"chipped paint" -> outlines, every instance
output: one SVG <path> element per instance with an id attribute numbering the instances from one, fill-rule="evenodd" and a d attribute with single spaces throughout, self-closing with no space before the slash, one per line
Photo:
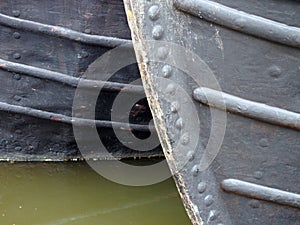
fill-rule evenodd
<path id="1" fill-rule="evenodd" d="M 215 40 L 217 44 L 217 46 L 221 51 L 223 59 L 224 59 L 224 47 L 222 39 L 219 32 L 220 32 L 216 26 L 215 28 Z"/>

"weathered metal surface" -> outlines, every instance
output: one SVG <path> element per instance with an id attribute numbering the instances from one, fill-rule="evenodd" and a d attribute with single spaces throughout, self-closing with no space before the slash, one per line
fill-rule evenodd
<path id="1" fill-rule="evenodd" d="M 101 90 L 110 91 L 121 91 L 121 90 L 129 92 L 138 93 L 143 93 L 143 87 L 140 85 L 133 85 L 124 83 L 96 80 L 80 79 L 82 78 L 75 77 L 61 73 L 55 72 L 48 70 L 26 65 L 8 61 L 0 59 L 0 68 L 7 71 L 14 73 L 20 73 L 29 76 L 35 77 L 40 79 L 44 79 L 58 82 L 73 87 L 77 87 L 79 82 L 81 87 L 84 88 L 97 89 L 101 88 Z"/>
<path id="2" fill-rule="evenodd" d="M 96 125 L 102 131 L 100 137 L 117 157 L 132 157 L 161 155 L 159 148 L 151 152 L 138 152 L 124 146 L 115 139 L 114 133 L 111 128 L 114 124 L 125 132 L 138 132 L 140 128 L 144 131 L 148 130 L 147 124 L 136 122 L 132 125 L 111 121 L 110 114 L 111 105 L 120 90 L 126 90 L 134 95 L 143 92 L 141 85 L 129 85 L 129 83 L 139 78 L 139 72 L 135 65 L 126 67 L 112 76 L 109 81 L 93 80 L 82 80 L 86 75 L 86 71 L 92 62 L 111 49 L 122 44 L 127 44 L 128 51 L 132 51 L 130 35 L 122 0 L 108 1 L 104 0 L 64 1 L 57 0 L 51 1 L 46 0 L 38 1 L 5 1 L 0 1 L 0 39 L 1 43 L 0 54 L 0 81 L 1 85 L 0 96 L 0 160 L 65 160 L 82 157 L 75 141 L 72 124 L 85 126 Z M 77 86 L 80 81 L 81 86 L 92 92 L 101 89 L 95 115 L 97 121 L 82 119 L 80 114 L 72 115 L 73 100 Z M 92 158 L 101 158 L 101 155 L 91 155 Z M 87 145 L 91 140 L 86 136 Z M 83 100 L 89 96 L 82 96 Z M 112 58 L 110 63 L 115 63 Z M 138 114 L 138 119 L 142 115 Z"/>
<path id="3" fill-rule="evenodd" d="M 0 111 L 9 112 L 7 113 L 12 113 L 29 116 L 61 123 L 69 124 L 79 126 L 92 126 L 94 125 L 100 128 L 110 128 L 113 126 L 118 129 L 132 131 L 132 130 L 139 131 L 149 132 L 150 131 L 154 131 L 154 128 L 150 126 L 146 125 L 132 124 L 113 121 L 107 121 L 95 120 L 80 118 L 73 117 L 55 113 L 24 107 L 0 102 Z"/>
<path id="4" fill-rule="evenodd" d="M 299 49 L 299 34 L 300 6 L 297 1 L 245 1 L 221 0 L 215 1 L 189 0 L 155 0 L 149 1 L 125 0 L 126 11 L 145 89 L 164 152 L 187 211 L 193 224 L 214 224 L 219 225 L 236 224 L 240 225 L 259 224 L 300 224 L 300 213 L 298 205 L 300 178 L 300 169 L 299 165 L 300 155 L 300 136 L 298 128 L 300 108 Z M 195 98 L 190 109 L 186 111 L 188 99 L 184 93 L 191 99 Z M 192 107 L 195 107 L 200 123 L 193 117 Z M 226 133 L 216 135 L 214 131 L 226 128 Z M 213 85 L 209 77 L 214 77 L 219 85 Z M 193 122 L 199 127 L 199 131 L 194 127 Z M 214 142 L 216 147 L 210 148 Z"/>
<path id="5" fill-rule="evenodd" d="M 68 39 L 77 42 L 93 45 L 99 45 L 105 47 L 115 47 L 124 44 L 132 43 L 130 40 L 121 39 L 113 37 L 102 36 L 96 35 L 92 35 L 76 31 L 58 26 L 49 25 L 17 18 L 5 15 L 0 13 L 0 24 L 9 27 L 20 30 L 24 31 L 23 30 L 37 33 L 44 34 L 60 38 Z M 14 33 L 14 38 L 18 39 L 21 37 L 19 33 Z"/>
<path id="6" fill-rule="evenodd" d="M 260 103 L 255 102 L 244 99 L 224 93 L 219 93 L 214 90 L 206 88 L 198 88 L 194 90 L 193 95 L 194 99 L 199 101 L 203 104 L 209 104 L 209 106 L 224 110 L 228 112 L 233 113 L 239 114 L 243 116 L 258 120 L 272 124 L 290 128 L 297 130 L 300 130 L 300 114 L 279 108 Z M 217 98 L 222 94 L 222 99 Z M 225 104 L 225 108 L 223 108 L 223 101 Z M 210 98 L 210 101 L 206 100 Z"/>
<path id="7" fill-rule="evenodd" d="M 248 34 L 271 41 L 272 41 L 298 48 L 300 47 L 300 28 L 291 26 L 258 16 L 234 9 L 212 1 L 200 0 L 175 0 L 174 3 L 175 7 L 192 15 L 196 16 L 208 21 L 243 33 Z"/>
<path id="8" fill-rule="evenodd" d="M 273 202 L 279 204 L 287 205 L 288 206 L 300 208 L 300 196 L 299 194 L 291 193 L 289 192 L 263 186 L 251 183 L 233 179 L 227 179 L 223 181 L 222 180 L 221 186 L 225 191 L 230 192 L 247 197 L 257 199 Z"/>

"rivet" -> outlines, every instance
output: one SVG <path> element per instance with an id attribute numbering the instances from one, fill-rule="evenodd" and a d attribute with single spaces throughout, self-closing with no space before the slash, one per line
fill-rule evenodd
<path id="1" fill-rule="evenodd" d="M 176 122 L 175 123 L 175 127 L 179 129 L 182 129 L 183 127 L 183 122 L 182 118 L 178 118 Z"/>
<path id="2" fill-rule="evenodd" d="M 268 147 L 269 145 L 269 143 L 267 139 L 266 138 L 262 138 L 259 142 L 259 145 L 262 147 Z"/>
<path id="3" fill-rule="evenodd" d="M 21 57 L 22 56 L 18 53 L 14 53 L 13 56 L 14 59 L 20 59 Z"/>
<path id="4" fill-rule="evenodd" d="M 254 177 L 257 179 L 261 179 L 263 177 L 263 173 L 261 171 L 257 171 L 254 173 Z"/>
<path id="5" fill-rule="evenodd" d="M 3 144 L 7 144 L 9 142 L 5 139 L 1 139 L 0 143 Z"/>
<path id="6" fill-rule="evenodd" d="M 172 112 L 174 113 L 178 112 L 179 108 L 180 108 L 179 103 L 175 101 L 176 102 L 172 102 L 171 105 L 171 109 L 170 107 L 171 111 Z"/>
<path id="7" fill-rule="evenodd" d="M 281 69 L 277 66 L 275 65 L 274 65 L 270 67 L 269 70 L 269 74 L 271 77 L 278 78 L 282 73 Z"/>
<path id="8" fill-rule="evenodd" d="M 20 78 L 22 77 L 18 74 L 14 74 L 13 77 L 13 79 L 18 80 L 22 79 Z"/>
<path id="9" fill-rule="evenodd" d="M 13 36 L 15 39 L 20 39 L 21 36 L 19 32 L 15 32 L 14 31 Z"/>
<path id="10" fill-rule="evenodd" d="M 171 76 L 172 72 L 172 67 L 169 65 L 165 65 L 162 69 L 163 77 L 167 78 Z"/>
<path id="11" fill-rule="evenodd" d="M 245 24 L 246 24 L 246 20 L 242 18 L 238 18 L 235 20 L 235 24 L 238 28 L 242 28 L 240 29 L 244 28 Z"/>
<path id="12" fill-rule="evenodd" d="M 84 30 L 84 33 L 89 34 L 91 33 L 91 29 L 88 28 Z"/>
<path id="13" fill-rule="evenodd" d="M 193 161 L 194 157 L 194 152 L 193 151 L 189 151 L 187 154 L 187 157 L 189 161 Z"/>
<path id="14" fill-rule="evenodd" d="M 163 34 L 163 30 L 162 26 L 158 25 L 154 26 L 154 27 L 152 31 L 152 37 L 157 40 L 162 38 Z"/>
<path id="15" fill-rule="evenodd" d="M 190 142 L 190 138 L 188 133 L 186 133 L 182 135 L 181 140 L 181 144 L 186 145 Z"/>
<path id="16" fill-rule="evenodd" d="M 160 12 L 159 14 L 159 12 L 160 10 L 158 5 L 154 5 L 150 7 L 148 11 L 148 15 L 151 20 L 154 21 L 158 19 L 159 17 Z"/>
<path id="17" fill-rule="evenodd" d="M 249 203 L 250 207 L 255 208 L 259 208 L 260 204 L 259 201 L 255 200 L 251 200 Z"/>
<path id="18" fill-rule="evenodd" d="M 89 55 L 89 53 L 85 51 L 84 50 L 81 54 L 82 59 L 83 58 L 87 58 Z"/>
<path id="19" fill-rule="evenodd" d="M 16 101 L 19 101 L 23 98 L 21 96 L 17 95 L 16 95 L 12 98 Z"/>
<path id="20" fill-rule="evenodd" d="M 168 56 L 169 52 L 167 48 L 165 47 L 159 47 L 157 53 L 158 58 L 161 60 L 165 60 Z"/>
<path id="21" fill-rule="evenodd" d="M 207 195 L 204 199 L 205 205 L 208 207 L 213 204 L 214 201 L 212 195 Z"/>
<path id="22" fill-rule="evenodd" d="M 18 10 L 13 10 L 12 13 L 14 17 L 19 17 L 20 15 L 20 11 Z"/>
<path id="23" fill-rule="evenodd" d="M 198 165 L 194 165 L 192 168 L 191 172 L 195 178 L 199 173 L 199 170 Z"/>
<path id="24" fill-rule="evenodd" d="M 22 149 L 22 147 L 18 146 L 16 147 L 15 148 L 16 151 L 21 151 Z"/>
<path id="25" fill-rule="evenodd" d="M 169 86 L 168 84 L 165 90 L 167 94 L 169 94 L 173 96 L 175 93 L 175 86 L 173 84 L 169 84 Z"/>
<path id="26" fill-rule="evenodd" d="M 209 213 L 209 220 L 212 221 L 216 220 L 218 216 L 218 214 L 216 210 L 211 210 Z"/>
<path id="27" fill-rule="evenodd" d="M 205 192 L 206 188 L 206 183 L 202 182 L 200 182 L 197 187 L 197 189 L 200 194 Z"/>
<path id="28" fill-rule="evenodd" d="M 15 131 L 16 134 L 22 134 L 22 131 L 18 129 L 18 130 Z"/>
<path id="29" fill-rule="evenodd" d="M 172 131 L 169 132 L 169 137 L 171 140 L 175 140 L 176 138 L 176 136 L 174 132 Z"/>

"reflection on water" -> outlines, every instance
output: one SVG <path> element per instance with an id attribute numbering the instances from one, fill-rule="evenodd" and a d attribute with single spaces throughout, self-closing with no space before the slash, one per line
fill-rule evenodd
<path id="1" fill-rule="evenodd" d="M 101 225 L 190 225 L 189 219 L 186 215 L 172 179 L 170 179 L 162 183 L 146 187 L 129 187 L 116 184 L 106 180 L 97 174 L 84 163 L 18 163 L 12 164 L 0 163 L 0 225 Z"/>

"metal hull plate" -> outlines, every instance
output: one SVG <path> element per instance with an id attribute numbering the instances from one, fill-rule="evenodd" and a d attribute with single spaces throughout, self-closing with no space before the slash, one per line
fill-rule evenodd
<path id="1" fill-rule="evenodd" d="M 187 211 L 193 224 L 234 224 L 238 225 L 259 224 L 300 224 L 299 202 L 300 172 L 299 162 L 300 152 L 299 115 L 300 111 L 299 78 L 300 38 L 298 25 L 300 8 L 299 2 L 293 1 L 260 1 L 259 6 L 253 1 L 227 1 L 177 0 L 163 1 L 157 0 L 149 1 L 125 0 L 125 6 L 144 86 L 164 152 Z"/>

